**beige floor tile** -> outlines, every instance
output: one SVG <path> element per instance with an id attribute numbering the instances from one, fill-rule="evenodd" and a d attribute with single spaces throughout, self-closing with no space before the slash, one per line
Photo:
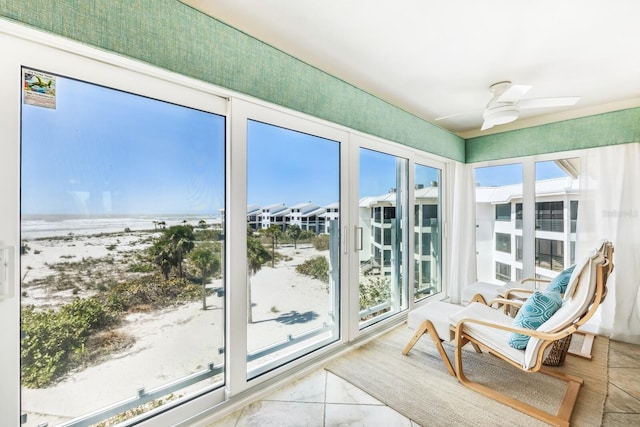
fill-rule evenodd
<path id="1" fill-rule="evenodd" d="M 609 367 L 640 368 L 640 345 L 621 342 L 610 340 L 609 357 Z"/>
<path id="2" fill-rule="evenodd" d="M 609 382 L 615 385 L 636 399 L 640 399 L 640 368 L 609 368 Z"/>
<path id="3" fill-rule="evenodd" d="M 206 427 L 235 427 L 241 414 L 242 410 L 239 410 L 217 421 L 206 424 Z"/>
<path id="4" fill-rule="evenodd" d="M 608 413 L 604 413 L 602 425 L 604 427 L 621 427 L 640 426 L 640 414 L 630 414 Z"/>
<path id="5" fill-rule="evenodd" d="M 326 377 L 326 370 L 320 369 L 290 384 L 266 397 L 265 400 L 276 401 L 303 402 L 309 402 L 324 403 L 325 399 Z"/>
<path id="6" fill-rule="evenodd" d="M 398 427 L 412 427 L 411 421 L 405 417 L 386 406 L 372 405 L 355 405 L 333 404 L 326 404 L 326 418 L 325 427 L 387 427 L 391 426 Z"/>
<path id="7" fill-rule="evenodd" d="M 354 404 L 377 405 L 383 405 L 382 403 L 365 392 L 339 377 L 327 371 L 326 403 Z"/>
<path id="8" fill-rule="evenodd" d="M 610 383 L 608 387 L 608 394 L 604 408 L 604 412 L 631 413 L 640 413 L 640 400 L 634 398 L 614 384 Z"/>
<path id="9" fill-rule="evenodd" d="M 324 427 L 324 403 L 318 403 L 286 402 L 268 401 L 261 401 L 249 405 L 243 410 L 235 427 Z"/>

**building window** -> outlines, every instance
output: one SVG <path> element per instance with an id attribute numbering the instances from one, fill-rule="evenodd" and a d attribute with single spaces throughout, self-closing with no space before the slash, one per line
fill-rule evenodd
<path id="1" fill-rule="evenodd" d="M 535 252 L 536 256 L 536 266 L 554 271 L 562 271 L 564 268 L 564 242 L 562 241 L 536 238 L 535 243 L 536 248 Z"/>
<path id="2" fill-rule="evenodd" d="M 510 222 L 511 220 L 511 205 L 512 204 L 509 203 L 505 204 L 499 204 L 495 205 L 495 217 L 496 221 L 501 221 Z"/>
<path id="3" fill-rule="evenodd" d="M 510 234 L 502 233 L 496 233 L 496 245 L 495 247 L 496 251 L 504 252 L 510 254 L 511 252 L 511 236 Z"/>
<path id="4" fill-rule="evenodd" d="M 497 280 L 504 281 L 510 281 L 511 279 L 511 266 L 508 264 L 503 263 L 499 262 L 496 262 L 496 273 L 495 277 Z"/>
<path id="5" fill-rule="evenodd" d="M 389 228 L 385 228 L 384 231 L 384 245 L 391 245 L 391 229 Z"/>
<path id="6" fill-rule="evenodd" d="M 518 229 L 522 229 L 523 219 L 523 204 L 521 203 L 516 203 L 515 207 L 516 207 L 515 215 L 516 219 L 515 228 Z"/>
<path id="7" fill-rule="evenodd" d="M 422 207 L 422 226 L 429 226 L 432 224 L 432 220 L 438 220 L 438 205 L 432 204 L 423 204 Z"/>
<path id="8" fill-rule="evenodd" d="M 555 201 L 553 202 L 536 202 L 536 230 L 543 231 L 564 232 L 564 224 L 563 201 Z"/>
<path id="9" fill-rule="evenodd" d="M 578 201 L 570 201 L 570 230 L 571 234 L 576 232 L 576 228 L 578 212 Z"/>
<path id="10" fill-rule="evenodd" d="M 516 261 L 522 261 L 523 259 L 523 237 L 521 236 L 515 236 L 516 247 L 516 251 L 515 256 Z"/>

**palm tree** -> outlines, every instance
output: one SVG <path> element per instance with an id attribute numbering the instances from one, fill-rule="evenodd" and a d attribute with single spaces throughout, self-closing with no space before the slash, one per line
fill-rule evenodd
<path id="1" fill-rule="evenodd" d="M 211 249 L 203 246 L 195 249 L 190 253 L 189 257 L 193 264 L 201 271 L 202 295 L 203 310 L 207 310 L 206 299 L 206 287 L 205 280 L 207 275 L 216 273 L 220 267 L 220 260 Z"/>
<path id="2" fill-rule="evenodd" d="M 288 226 L 286 230 L 286 234 L 294 241 L 294 249 L 298 250 L 297 249 L 297 242 L 301 237 L 303 235 L 303 231 L 301 227 L 297 224 L 293 224 L 293 225 Z"/>
<path id="3" fill-rule="evenodd" d="M 279 226 L 275 225 L 270 225 L 270 227 L 266 229 L 261 230 L 261 232 L 270 237 L 272 245 L 271 256 L 271 267 L 273 268 L 275 265 L 275 246 L 276 248 L 278 238 L 283 234 Z"/>
<path id="4" fill-rule="evenodd" d="M 269 253 L 258 239 L 252 236 L 252 231 L 249 226 L 247 233 L 247 290 L 248 296 L 247 300 L 248 304 L 248 322 L 253 323 L 252 316 L 251 287 L 251 276 L 257 273 L 261 269 L 263 264 L 267 262 L 270 258 Z"/>
<path id="5" fill-rule="evenodd" d="M 162 272 L 167 280 L 172 268 L 177 267 L 179 272 L 179 277 L 184 277 L 182 265 L 183 260 L 186 254 L 194 248 L 194 242 L 195 238 L 192 227 L 187 225 L 182 225 L 178 226 L 172 226 L 164 230 L 162 235 L 153 245 L 149 250 L 155 263 L 160 266 Z"/>
<path id="6" fill-rule="evenodd" d="M 181 225 L 177 226 L 170 226 L 164 233 L 171 243 L 171 245 L 175 252 L 176 265 L 178 268 L 180 278 L 184 277 L 182 263 L 185 255 L 193 249 L 195 245 L 195 236 L 193 232 L 193 228 L 189 225 Z"/>

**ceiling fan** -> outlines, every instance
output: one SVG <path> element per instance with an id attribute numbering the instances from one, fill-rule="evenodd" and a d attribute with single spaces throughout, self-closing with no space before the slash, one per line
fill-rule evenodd
<path id="1" fill-rule="evenodd" d="M 529 85 L 516 85 L 509 81 L 503 81 L 494 84 L 489 87 L 492 97 L 486 106 L 483 113 L 483 122 L 481 130 L 485 130 L 497 125 L 505 124 L 516 120 L 521 109 L 547 108 L 549 107 L 568 106 L 576 104 L 580 98 L 576 96 L 572 97 L 539 98 L 521 99 L 533 87 Z M 455 114 L 434 119 L 437 121 L 461 115 L 462 114 Z"/>

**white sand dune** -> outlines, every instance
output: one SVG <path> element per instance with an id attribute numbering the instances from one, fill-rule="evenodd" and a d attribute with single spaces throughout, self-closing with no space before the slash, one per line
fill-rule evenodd
<path id="1" fill-rule="evenodd" d="M 71 373 L 53 386 L 42 389 L 22 389 L 22 413 L 29 413 L 27 426 L 37 426 L 40 422 L 48 421 L 49 425 L 85 414 L 136 395 L 139 388 L 152 389 L 206 368 L 209 363 L 222 364 L 225 356 L 218 351 L 224 344 L 224 298 L 213 294 L 207 299 L 208 309 L 203 312 L 201 301 L 147 313 L 136 313 L 128 315 L 124 324 L 118 329 L 136 338 L 134 345 L 96 365 Z M 295 335 L 320 326 L 329 320 L 329 296 L 324 283 L 295 272 L 295 266 L 307 259 L 321 254 L 327 256 L 328 252 L 320 253 L 310 245 L 299 245 L 297 250 L 291 246 L 278 247 L 278 252 L 291 258 L 272 268 L 267 265 L 251 278 L 254 323 L 248 325 L 248 346 L 250 351 L 285 340 L 288 335 Z M 101 237 L 99 242 L 94 239 L 52 244 L 47 240 L 29 243 L 30 247 L 41 252 L 24 255 L 22 261 L 23 268 L 28 265 L 44 274 L 49 263 L 60 262 L 60 256 L 87 257 L 100 257 L 112 252 L 104 248 L 113 243 L 110 237 Z M 40 296 L 32 297 L 34 288 L 29 288 L 29 302 L 50 298 L 67 299 L 59 294 L 53 296 L 42 288 Z M 120 239 L 119 247 L 130 247 L 140 237 L 132 236 L 130 240 Z M 291 318 L 293 312 L 309 317 Z M 219 281 L 208 285 L 215 288 L 222 285 Z M 290 322 L 290 320 L 305 320 L 312 317 L 309 321 Z M 206 386 L 201 383 L 194 387 L 200 388 Z"/>

